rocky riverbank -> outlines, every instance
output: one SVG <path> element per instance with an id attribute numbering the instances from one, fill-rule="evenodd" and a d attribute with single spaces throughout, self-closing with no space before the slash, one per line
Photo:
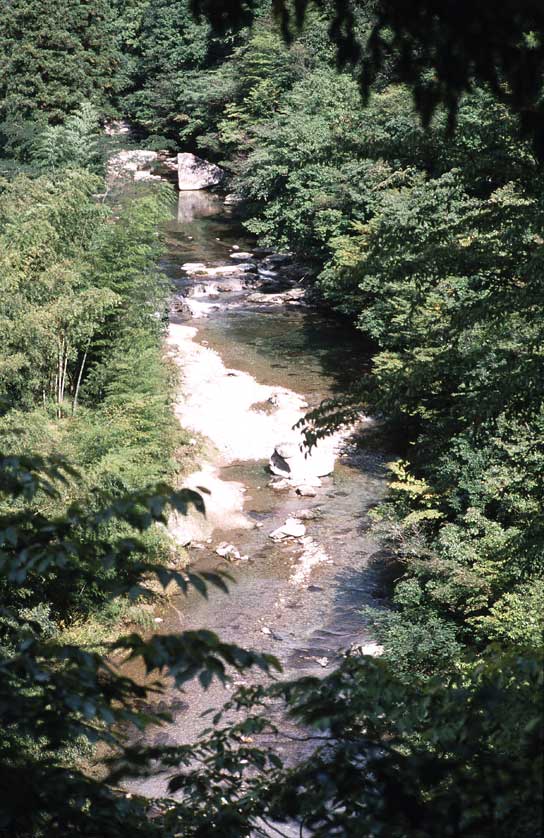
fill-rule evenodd
<path id="1" fill-rule="evenodd" d="M 191 590 L 187 596 L 174 596 L 160 615 L 159 631 L 172 632 L 205 626 L 226 640 L 276 654 L 287 677 L 321 673 L 335 664 L 344 649 L 356 645 L 379 654 L 359 613 L 360 606 L 382 596 L 380 552 L 368 532 L 368 510 L 380 497 L 384 486 L 381 456 L 359 449 L 347 430 L 322 444 L 307 457 L 300 432 L 294 426 L 307 410 L 340 390 L 364 361 L 353 337 L 345 335 L 342 326 L 306 305 L 290 305 L 288 300 L 261 303 L 253 294 L 272 296 L 300 288 L 291 257 L 258 250 L 244 235 L 228 205 L 218 196 L 205 192 L 182 192 L 172 223 L 165 230 L 168 251 L 162 266 L 175 286 L 166 350 L 180 370 L 180 391 L 174 408 L 183 426 L 209 441 L 197 468 L 185 483 L 203 494 L 207 514 L 171 519 L 171 534 L 186 548 L 196 569 L 226 570 L 235 578 L 228 595 L 211 589 L 207 600 Z M 187 685 L 182 703 L 174 692 L 163 699 L 175 721 L 154 736 L 153 743 L 172 744 L 195 739 L 203 728 L 202 712 L 225 701 L 229 694 L 216 684 L 206 691 L 194 683 Z M 133 788 L 150 796 L 163 792 L 165 777 L 156 776 L 134 784 Z"/>

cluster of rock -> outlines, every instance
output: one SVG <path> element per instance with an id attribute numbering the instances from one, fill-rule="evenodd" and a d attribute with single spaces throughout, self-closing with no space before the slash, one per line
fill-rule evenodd
<path id="1" fill-rule="evenodd" d="M 244 297 L 244 303 L 262 306 L 307 306 L 306 289 L 297 284 L 300 272 L 292 263 L 290 255 L 272 254 L 265 250 L 257 248 L 254 252 L 242 251 L 233 245 L 229 256 L 233 264 L 210 265 L 200 262 L 188 262 L 182 265 L 182 269 L 190 281 L 182 293 L 182 297 L 204 297 L 208 300 L 226 292 L 239 292 L 248 290 L 252 293 Z M 215 307 L 183 300 L 177 309 L 196 317 L 204 316 Z M 219 286 L 209 281 L 215 279 L 224 279 Z M 236 298 L 232 304 L 238 305 Z"/>
<path id="2" fill-rule="evenodd" d="M 167 153 L 143 149 L 127 149 L 119 152 L 110 158 L 107 165 L 107 175 L 110 182 L 120 178 L 132 177 L 135 181 L 150 180 L 162 180 L 161 174 L 156 171 L 165 170 L 177 173 L 179 191 L 197 191 L 220 185 L 224 179 L 226 173 L 219 167 L 190 153 L 180 153 L 173 157 L 169 157 Z M 111 123 L 106 131 L 109 135 L 130 134 L 130 128 L 124 123 Z"/>
<path id="3" fill-rule="evenodd" d="M 332 473 L 334 469 L 339 441 L 337 435 L 321 441 L 309 451 L 303 446 L 301 441 L 287 441 L 276 445 L 269 461 L 270 472 L 277 477 L 271 481 L 269 486 L 276 491 L 286 490 L 294 488 L 299 495 L 309 497 L 316 496 L 316 490 L 321 484 L 321 478 Z"/>
<path id="4" fill-rule="evenodd" d="M 117 179 L 131 177 L 134 181 L 153 180 L 161 180 L 160 176 L 153 173 L 152 171 L 156 164 L 158 159 L 158 153 L 151 150 L 123 150 L 114 155 L 108 160 L 107 169 L 107 180 L 110 184 Z"/>

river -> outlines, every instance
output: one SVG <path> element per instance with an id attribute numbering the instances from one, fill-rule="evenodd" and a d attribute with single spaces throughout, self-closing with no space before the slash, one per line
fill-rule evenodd
<path id="1" fill-rule="evenodd" d="M 342 393 L 368 360 L 364 346 L 352 328 L 311 308 L 294 305 L 263 306 L 247 301 L 252 289 L 240 287 L 239 276 L 227 279 L 197 278 L 181 266 L 199 262 L 210 268 L 236 264 L 235 253 L 254 249 L 232 211 L 218 196 L 202 193 L 180 193 L 175 215 L 166 229 L 167 249 L 162 266 L 174 284 L 176 299 L 188 298 L 195 315 L 172 313 L 169 348 L 181 371 L 181 393 L 176 409 L 182 423 L 193 432 L 211 438 L 203 456 L 205 461 L 190 485 L 200 485 L 208 479 L 210 515 L 200 535 L 193 533 L 189 553 L 197 568 L 222 568 L 235 578 L 228 595 L 211 588 L 208 600 L 194 592 L 172 598 L 159 626 L 162 632 L 208 627 L 225 640 L 275 654 L 281 662 L 285 677 L 327 673 L 347 647 L 373 643 L 359 609 L 365 604 L 384 605 L 384 594 L 379 547 L 369 532 L 369 512 L 384 492 L 384 462 L 380 454 L 356 445 L 352 439 L 345 439 L 332 476 L 323 478 L 313 497 L 300 497 L 293 489 L 279 492 L 271 488 L 268 461 L 273 445 L 292 430 L 293 418 L 331 395 Z M 174 723 L 145 733 L 146 744 L 174 744 L 193 740 L 208 722 L 201 713 L 224 702 L 235 684 L 252 682 L 249 673 L 225 689 L 215 683 L 206 693 L 193 683 L 182 694 L 167 690 L 162 703 L 173 713 Z M 306 529 L 305 539 L 271 540 L 270 533 L 301 511 Z M 159 797 L 165 790 L 165 778 L 158 774 L 131 784 L 131 788 L 150 797 Z M 214 553 L 221 541 L 233 544 L 248 561 L 230 562 Z M 230 282 L 230 290 L 218 290 L 211 282 Z M 276 398 L 285 402 L 282 408 L 265 407 Z M 213 512 L 214 492 L 221 510 Z M 290 746 L 278 742 L 279 751 Z"/>

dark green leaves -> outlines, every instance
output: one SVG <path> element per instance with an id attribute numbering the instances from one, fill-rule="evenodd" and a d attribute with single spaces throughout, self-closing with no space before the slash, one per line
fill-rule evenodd
<path id="1" fill-rule="evenodd" d="M 222 643 L 215 633 L 205 630 L 187 632 L 177 635 L 159 635 L 145 642 L 138 634 L 119 639 L 112 648 L 128 651 L 130 660 L 141 656 L 148 673 L 155 671 L 170 675 L 179 686 L 198 676 L 203 686 L 208 687 L 214 677 L 225 683 L 229 666 L 240 672 L 255 666 L 266 672 L 280 669 L 278 661 L 272 655 L 261 655 L 243 649 L 235 645 Z"/>

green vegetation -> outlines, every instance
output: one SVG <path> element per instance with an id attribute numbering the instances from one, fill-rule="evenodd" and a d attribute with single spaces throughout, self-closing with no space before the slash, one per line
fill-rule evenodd
<path id="1" fill-rule="evenodd" d="M 141 492 L 176 476 L 175 450 L 183 441 L 170 408 L 174 375 L 160 355 L 169 286 L 154 268 L 160 245 L 156 228 L 170 202 L 159 195 L 143 196 L 121 209 L 114 224 L 112 212 L 92 196 L 102 182 L 84 171 L 69 170 L 59 179 L 46 175 L 31 179 L 22 175 L 4 186 L 0 199 L 2 249 L 2 348 L 0 356 L 2 417 L 0 423 L 3 448 L 18 456 L 30 451 L 48 458 L 61 451 L 72 468 L 84 476 L 60 486 L 54 499 L 36 493 L 36 515 L 62 512 L 75 503 L 90 512 L 127 493 Z M 59 572 L 51 573 L 41 586 L 36 583 L 19 593 L 26 607 L 49 611 L 57 623 L 67 626 L 110 601 L 115 574 L 109 569 L 95 567 L 82 590 L 72 584 L 60 584 Z M 169 554 L 157 530 L 147 537 L 146 550 L 151 555 Z M 82 545 L 96 537 L 81 530 Z M 108 533 L 113 536 L 116 529 L 108 524 Z"/>
<path id="2" fill-rule="evenodd" d="M 0 243 L 0 436 L 4 451 L 0 487 L 0 618 L 2 735 L 0 833 L 19 836 L 80 835 L 255 835 L 256 824 L 294 820 L 315 836 L 452 836 L 530 838 L 542 828 L 542 643 L 544 603 L 543 212 L 541 61 L 543 25 L 534 4 L 492 6 L 464 3 L 453 10 L 394 2 L 294 4 L 299 16 L 283 16 L 283 31 L 265 3 L 98 1 L 86 3 L 11 2 L 0 23 Z M 352 654 L 329 678 L 240 690 L 231 699 L 248 717 L 234 725 L 218 716 L 208 736 L 191 748 L 126 749 L 119 732 L 122 721 L 144 726 L 160 719 L 135 707 L 147 691 L 112 670 L 102 652 L 77 642 L 100 624 L 99 640 L 150 591 L 149 576 L 187 586 L 187 579 L 171 566 L 160 526 L 171 508 L 203 503 L 194 493 L 172 493 L 180 435 L 170 410 L 173 373 L 160 355 L 168 288 L 156 268 L 166 196 L 146 193 L 114 210 L 103 204 L 104 118 L 128 114 L 154 147 L 199 149 L 228 168 L 232 190 L 245 201 L 248 227 L 264 244 L 292 252 L 314 268 L 314 289 L 321 301 L 364 333 L 373 349 L 372 369 L 340 403 L 324 404 L 305 420 L 310 443 L 362 407 L 376 415 L 399 449 L 387 499 L 374 513 L 374 525 L 399 568 L 390 611 L 366 611 L 386 652 L 379 661 Z M 224 677 L 225 666 L 269 668 L 275 662 L 226 645 L 207 632 L 143 640 L 136 634 L 110 645 L 109 656 L 124 651 L 176 679 Z M 269 705 L 279 702 L 316 737 L 316 751 L 300 765 L 287 770 L 274 752 L 252 742 L 252 735 L 271 732 Z M 148 770 L 151 759 L 172 771 L 170 791 L 184 793 L 147 820 L 143 803 L 111 791 L 120 778 Z M 83 740 L 107 742 L 114 752 L 109 785 L 91 779 L 77 766 Z M 190 577 L 197 589 L 222 579 Z"/>

